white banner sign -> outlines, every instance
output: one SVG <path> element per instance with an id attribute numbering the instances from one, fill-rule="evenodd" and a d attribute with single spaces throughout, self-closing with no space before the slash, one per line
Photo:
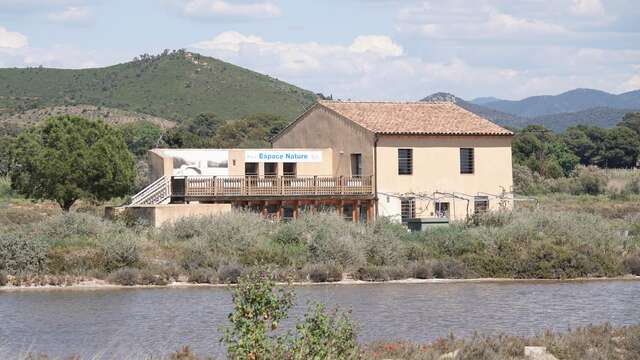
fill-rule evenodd
<path id="1" fill-rule="evenodd" d="M 322 151 L 278 150 L 247 150 L 245 153 L 245 162 L 282 162 L 305 163 L 313 163 L 322 162 Z"/>

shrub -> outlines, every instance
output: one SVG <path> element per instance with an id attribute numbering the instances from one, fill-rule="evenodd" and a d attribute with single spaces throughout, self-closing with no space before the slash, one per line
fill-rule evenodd
<path id="1" fill-rule="evenodd" d="M 296 359 L 332 359 L 336 360 L 359 359 L 359 355 L 358 346 L 356 340 L 356 332 L 355 327 L 347 313 L 339 313 L 337 309 L 330 313 L 327 313 L 324 306 L 320 304 L 316 304 L 314 308 L 306 313 L 303 321 L 296 326 L 297 333 L 290 350 L 286 352 L 294 354 Z"/>
<path id="2" fill-rule="evenodd" d="M 133 268 L 122 268 L 110 274 L 108 278 L 108 282 L 120 285 L 127 286 L 133 286 L 138 284 L 139 274 L 140 270 Z"/>
<path id="3" fill-rule="evenodd" d="M 196 269 L 189 272 L 188 281 L 194 283 L 206 284 L 208 283 L 213 284 L 217 282 L 217 275 L 214 270 L 203 268 L 199 268 L 201 269 Z"/>
<path id="4" fill-rule="evenodd" d="M 579 185 L 580 193 L 585 194 L 596 195 L 601 194 L 605 192 L 608 180 L 607 176 L 598 168 L 593 166 L 585 167 L 577 167 L 574 175 L 577 179 Z"/>
<path id="5" fill-rule="evenodd" d="M 330 264 L 317 264 L 313 265 L 309 265 L 303 270 L 312 282 L 334 282 L 342 280 L 342 269 L 336 265 Z"/>
<path id="6" fill-rule="evenodd" d="M 46 272 L 47 268 L 47 256 L 48 247 L 45 242 L 37 238 L 22 237 L 14 234 L 0 234 L 0 269 L 14 275 L 22 273 L 39 273 Z"/>
<path id="7" fill-rule="evenodd" d="M 328 314 L 322 305 L 318 305 L 306 314 L 304 320 L 295 326 L 296 331 L 277 336 L 278 328 L 281 322 L 287 318 L 288 312 L 293 306 L 294 292 L 287 287 L 276 289 L 274 281 L 267 272 L 256 269 L 240 279 L 237 287 L 233 291 L 234 310 L 229 316 L 230 326 L 221 329 L 229 358 L 234 360 L 245 359 L 311 359 L 346 360 L 359 358 L 355 328 L 348 315 L 337 311 Z"/>
<path id="8" fill-rule="evenodd" d="M 153 285 L 162 286 L 167 285 L 168 282 L 162 276 L 155 274 L 148 269 L 144 269 L 139 271 L 137 282 L 140 285 Z"/>
<path id="9" fill-rule="evenodd" d="M 363 267 L 358 268 L 355 274 L 353 274 L 356 279 L 364 281 L 386 281 L 390 280 L 389 275 L 386 270 L 385 267 L 372 265 L 368 265 Z"/>
<path id="10" fill-rule="evenodd" d="M 411 265 L 411 271 L 412 277 L 419 279 L 428 279 L 433 277 L 432 268 L 432 267 L 431 263 L 427 262 L 418 262 Z"/>
<path id="11" fill-rule="evenodd" d="M 218 276 L 219 280 L 223 283 L 230 284 L 237 284 L 238 280 L 242 274 L 243 270 L 242 266 L 237 264 L 230 264 L 228 265 L 222 265 L 218 270 Z"/>
<path id="12" fill-rule="evenodd" d="M 0 271 L 0 286 L 4 286 L 7 285 L 8 281 L 8 276 L 6 272 L 7 271 Z"/>
<path id="13" fill-rule="evenodd" d="M 640 276 L 640 255 L 630 255 L 626 257 L 625 258 L 623 263 L 624 263 L 625 272 L 634 275 Z"/>
<path id="14" fill-rule="evenodd" d="M 235 310 L 229 315 L 230 326 L 220 329 L 223 334 L 222 339 L 226 345 L 229 358 L 234 359 L 268 359 L 277 358 L 276 351 L 277 342 L 270 333 L 277 329 L 281 321 L 287 317 L 288 310 L 293 306 L 294 293 L 288 288 L 281 288 L 276 291 L 274 282 L 264 271 L 254 270 L 239 280 L 238 286 L 234 288 L 232 297 Z"/>
<path id="15" fill-rule="evenodd" d="M 104 262 L 104 269 L 107 271 L 111 271 L 126 267 L 132 267 L 137 265 L 140 260 L 140 251 L 137 238 L 127 233 L 122 233 L 120 234 L 114 234 L 113 237 L 103 237 L 100 241 L 100 248 L 101 256 Z"/>
<path id="16" fill-rule="evenodd" d="M 433 277 L 438 278 L 446 278 L 451 279 L 460 278 L 464 278 L 467 272 L 465 264 L 457 260 L 453 259 L 447 259 L 441 260 L 434 261 L 432 269 Z"/>

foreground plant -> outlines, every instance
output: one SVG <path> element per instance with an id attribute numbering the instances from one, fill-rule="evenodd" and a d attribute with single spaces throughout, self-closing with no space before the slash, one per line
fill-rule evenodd
<path id="1" fill-rule="evenodd" d="M 280 334 L 276 333 L 282 321 L 287 318 L 288 312 L 294 304 L 294 292 L 289 286 L 276 288 L 274 279 L 267 271 L 255 270 L 240 278 L 233 292 L 234 311 L 229 315 L 230 325 L 222 329 L 222 341 L 226 344 L 228 356 L 232 359 L 249 359 L 253 360 L 268 359 L 355 359 L 358 355 L 355 329 L 348 315 L 337 311 L 327 313 L 323 305 L 317 305 L 309 311 L 301 322 L 296 325 L 295 332 L 289 331 Z"/>

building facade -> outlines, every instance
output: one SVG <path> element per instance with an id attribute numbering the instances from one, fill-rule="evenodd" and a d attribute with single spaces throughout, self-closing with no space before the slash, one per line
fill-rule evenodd
<path id="1" fill-rule="evenodd" d="M 153 207 L 162 204 L 174 206 L 171 211 L 180 214 L 175 206 L 217 205 L 254 210 L 270 217 L 283 219 L 294 218 L 304 212 L 327 210 L 339 212 L 346 220 L 369 222 L 379 215 L 407 223 L 419 219 L 445 222 L 467 218 L 477 212 L 513 207 L 511 148 L 512 133 L 451 103 L 416 103 L 318 101 L 273 139 L 271 149 L 154 149 L 149 152 L 152 176 L 156 181 L 134 197 L 130 207 Z"/>

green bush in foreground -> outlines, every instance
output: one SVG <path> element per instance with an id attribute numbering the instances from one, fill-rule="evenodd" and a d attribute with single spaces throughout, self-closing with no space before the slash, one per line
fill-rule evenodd
<path id="1" fill-rule="evenodd" d="M 275 335 L 274 333 L 286 317 L 294 302 L 294 292 L 288 287 L 276 288 L 272 277 L 267 271 L 255 270 L 239 279 L 238 285 L 233 291 L 234 310 L 229 316 L 230 326 L 222 328 L 222 341 L 226 344 L 229 359 L 294 359 L 298 360 L 311 359 L 356 359 L 358 355 L 355 329 L 350 319 L 346 314 L 335 311 L 328 314 L 322 305 L 318 305 L 306 314 L 303 320 L 297 324 L 294 333 L 290 331 L 282 335 Z"/>
<path id="2" fill-rule="evenodd" d="M 0 271 L 5 271 L 13 275 L 24 273 L 41 273 L 46 271 L 47 267 L 47 260 L 46 256 L 47 250 L 47 245 L 41 239 L 35 238 L 33 239 L 19 236 L 15 234 L 0 234 Z"/>

